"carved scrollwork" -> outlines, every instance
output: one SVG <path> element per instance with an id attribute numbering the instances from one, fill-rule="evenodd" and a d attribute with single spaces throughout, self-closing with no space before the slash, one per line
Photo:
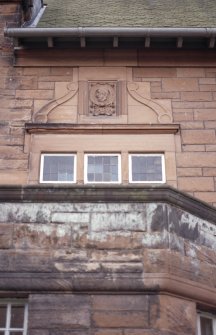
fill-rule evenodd
<path id="1" fill-rule="evenodd" d="M 78 83 L 77 83 L 72 82 L 67 85 L 67 93 L 63 96 L 57 99 L 51 101 L 44 106 L 37 112 L 35 116 L 34 121 L 41 123 L 45 123 L 49 121 L 49 117 L 52 111 L 57 107 L 62 104 L 66 102 L 70 99 L 73 98 L 78 91 Z"/>
<path id="2" fill-rule="evenodd" d="M 89 82 L 89 114 L 93 116 L 111 116 L 116 115 L 116 83 L 114 82 Z"/>
<path id="3" fill-rule="evenodd" d="M 140 87 L 138 83 L 131 82 L 127 84 L 127 88 L 128 92 L 132 98 L 144 105 L 150 108 L 157 116 L 158 122 L 161 123 L 168 123 L 172 122 L 172 118 L 170 114 L 166 111 L 166 109 L 157 102 L 154 100 L 144 97 L 142 91 L 141 93 Z"/>

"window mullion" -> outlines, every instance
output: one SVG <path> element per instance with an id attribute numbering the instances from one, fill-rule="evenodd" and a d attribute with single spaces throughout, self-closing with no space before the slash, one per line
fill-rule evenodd
<path id="1" fill-rule="evenodd" d="M 25 306 L 24 315 L 24 323 L 23 327 L 24 327 L 23 331 L 23 335 L 27 335 L 27 329 L 28 315 L 28 305 L 26 302 Z"/>
<path id="2" fill-rule="evenodd" d="M 6 323 L 6 328 L 5 335 L 9 335 L 10 334 L 10 330 L 11 314 L 11 303 L 9 303 L 7 304 L 7 308 Z"/>
<path id="3" fill-rule="evenodd" d="M 201 335 L 201 324 L 200 315 L 198 315 L 197 321 L 197 325 L 198 335 Z"/>

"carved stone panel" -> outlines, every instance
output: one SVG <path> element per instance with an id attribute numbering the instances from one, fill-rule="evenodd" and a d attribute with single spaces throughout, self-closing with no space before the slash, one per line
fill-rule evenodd
<path id="1" fill-rule="evenodd" d="M 123 123 L 127 122 L 127 106 L 126 85 L 126 81 L 108 79 L 100 80 L 102 79 L 94 80 L 89 79 L 87 80 L 79 81 L 79 96 L 78 105 L 79 117 L 78 122 L 83 123 L 94 122 L 101 123 L 105 122 L 112 123 Z"/>
<path id="2" fill-rule="evenodd" d="M 91 116 L 116 116 L 117 114 L 117 82 L 113 81 L 106 82 L 90 81 L 88 83 L 88 110 L 87 114 Z"/>

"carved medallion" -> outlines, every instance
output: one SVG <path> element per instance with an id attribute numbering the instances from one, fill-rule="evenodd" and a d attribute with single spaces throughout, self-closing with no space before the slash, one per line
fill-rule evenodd
<path id="1" fill-rule="evenodd" d="M 117 83 L 115 82 L 89 82 L 89 114 L 93 116 L 112 116 L 117 114 L 116 107 L 116 93 Z"/>

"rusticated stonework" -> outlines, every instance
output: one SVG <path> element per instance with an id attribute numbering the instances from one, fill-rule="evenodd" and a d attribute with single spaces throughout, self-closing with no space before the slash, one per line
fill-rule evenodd
<path id="1" fill-rule="evenodd" d="M 117 84 L 116 82 L 100 82 L 92 81 L 88 83 L 89 101 L 89 105 L 88 114 L 94 116 L 113 116 L 117 114 L 116 100 Z"/>

